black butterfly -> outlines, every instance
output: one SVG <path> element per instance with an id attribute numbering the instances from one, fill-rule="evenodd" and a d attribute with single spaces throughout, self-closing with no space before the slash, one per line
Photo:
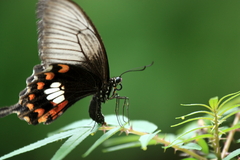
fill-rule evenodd
<path id="1" fill-rule="evenodd" d="M 122 82 L 121 74 L 119 77 L 109 78 L 109 70 L 108 61 L 105 49 L 98 33 L 91 21 L 81 8 L 75 3 L 70 0 L 39 0 L 37 7 L 38 27 L 38 34 L 39 56 L 41 60 L 41 65 L 36 65 L 33 69 L 33 74 L 26 80 L 27 86 L 19 95 L 19 102 L 13 106 L 0 108 L 0 118 L 13 113 L 17 113 L 18 117 L 34 125 L 41 123 L 48 124 L 57 118 L 72 105 L 79 100 L 89 95 L 93 95 L 89 109 L 89 113 L 91 118 L 98 123 L 105 124 L 104 116 L 101 112 L 101 104 L 110 99 L 129 99 L 126 97 L 121 97 L 115 92 L 122 89 L 121 80 Z M 146 66 L 139 70 L 145 70 Z"/>

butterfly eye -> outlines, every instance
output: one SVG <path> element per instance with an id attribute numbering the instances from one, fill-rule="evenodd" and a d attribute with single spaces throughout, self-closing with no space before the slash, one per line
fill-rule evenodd
<path id="1" fill-rule="evenodd" d="M 122 78 L 120 77 L 116 77 L 115 79 L 115 83 L 118 84 L 122 82 Z"/>

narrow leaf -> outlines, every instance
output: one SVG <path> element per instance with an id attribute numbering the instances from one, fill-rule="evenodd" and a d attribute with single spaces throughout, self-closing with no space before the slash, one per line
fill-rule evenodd
<path id="1" fill-rule="evenodd" d="M 140 143 L 141 141 L 142 148 L 143 150 L 147 150 L 147 146 L 150 140 L 160 132 L 160 130 L 156 131 L 155 133 L 143 135 L 139 138 Z"/>
<path id="2" fill-rule="evenodd" d="M 162 148 L 169 148 L 175 145 L 178 145 L 182 143 L 182 144 L 185 143 L 198 139 L 203 138 L 211 138 L 214 136 L 211 134 L 205 134 L 201 135 L 191 138 L 183 140 L 179 139 L 179 137 L 172 142 L 172 143 L 165 147 Z"/>
<path id="3" fill-rule="evenodd" d="M 211 107 L 207 106 L 209 105 L 201 104 L 180 104 L 183 106 L 201 106 L 206 108 L 210 110 L 211 110 Z"/>
<path id="4" fill-rule="evenodd" d="M 219 110 L 220 109 L 228 103 L 240 95 L 240 91 L 233 93 L 227 95 L 223 97 L 219 100 L 219 104 L 221 103 L 220 107 L 219 105 Z M 226 100 L 224 102 L 222 102 L 225 98 Z M 227 99 L 226 99 L 227 97 L 231 97 Z"/>
<path id="5" fill-rule="evenodd" d="M 125 126 L 127 127 L 124 128 L 132 128 L 132 129 L 140 132 L 153 133 L 158 127 L 154 124 L 150 122 L 141 120 L 135 120 L 130 122 L 132 123 Z"/>
<path id="6" fill-rule="evenodd" d="M 193 150 L 201 150 L 202 149 L 198 144 L 194 143 L 188 143 L 186 144 L 178 147 L 180 147 L 181 148 Z"/>
<path id="7" fill-rule="evenodd" d="M 189 116 L 190 116 L 201 113 L 205 114 L 209 114 L 209 115 L 213 116 L 215 115 L 211 112 L 205 111 L 196 111 L 191 113 L 190 113 L 186 115 L 179 117 L 175 118 L 178 119 L 184 119 Z"/>
<path id="8" fill-rule="evenodd" d="M 69 153 L 78 145 L 85 139 L 94 131 L 97 129 L 87 128 L 79 128 L 81 129 L 77 129 L 74 135 L 69 138 L 59 149 L 52 158 L 52 160 L 60 160 L 62 159 Z M 97 128 L 99 128 L 99 126 L 94 127 Z"/>
<path id="9" fill-rule="evenodd" d="M 119 145 L 112 147 L 107 148 L 102 151 L 104 152 L 110 152 L 124 149 L 131 148 L 140 147 L 141 146 L 140 142 L 130 142 L 132 143 L 128 143 L 120 145 Z"/>
<path id="10" fill-rule="evenodd" d="M 40 140 L 36 142 L 21 148 L 14 151 L 1 157 L 0 156 L 0 160 L 1 160 L 12 157 L 16 155 L 30 151 L 36 149 L 53 142 L 59 140 L 66 138 L 74 134 L 76 130 L 70 130 L 68 131 L 59 133 L 54 135 L 50 137 L 48 137 L 42 140 Z"/>
<path id="11" fill-rule="evenodd" d="M 189 122 L 199 120 L 205 119 L 210 121 L 214 118 L 204 117 L 198 117 L 194 118 L 188 119 L 184 121 L 174 125 L 171 125 L 171 127 L 175 127 Z"/>
<path id="12" fill-rule="evenodd" d="M 122 125 L 128 122 L 128 118 L 124 116 L 121 115 L 117 116 L 115 114 L 113 115 L 109 115 L 105 116 L 105 120 L 107 124 L 108 125 L 117 126 Z"/>
<path id="13" fill-rule="evenodd" d="M 238 110 L 238 108 L 240 105 L 238 104 L 237 105 L 233 105 L 225 108 L 224 107 L 221 111 L 220 110 L 218 115 L 220 116 L 231 113 L 234 111 Z"/>
<path id="14" fill-rule="evenodd" d="M 99 138 L 87 151 L 83 154 L 83 157 L 85 157 L 89 155 L 92 151 L 104 141 L 113 135 L 121 129 L 120 125 L 119 127 L 113 128 L 115 129 L 110 130 Z"/>
<path id="15" fill-rule="evenodd" d="M 82 128 L 93 128 L 94 124 L 93 120 L 89 119 L 84 119 L 82 120 L 81 120 L 74 122 L 59 129 L 48 134 L 48 136 L 50 136 L 60 132 L 69 130 L 73 129 Z"/>
<path id="16" fill-rule="evenodd" d="M 202 150 L 202 152 L 206 154 L 206 155 L 209 154 L 209 148 L 208 143 L 203 139 L 201 138 L 196 140 L 199 145 L 201 146 Z"/>
<path id="17" fill-rule="evenodd" d="M 223 159 L 224 160 L 230 160 L 239 155 L 240 155 L 240 149 L 236 149 L 235 151 L 231 152 L 228 156 Z"/>
<path id="18" fill-rule="evenodd" d="M 121 144 L 125 143 L 134 142 L 138 141 L 139 140 L 139 136 L 137 135 L 127 135 L 129 136 L 124 136 L 112 138 L 107 140 L 104 142 L 103 143 L 104 146 L 107 147 L 108 147 Z"/>
<path id="19" fill-rule="evenodd" d="M 221 130 L 221 135 L 231 131 L 232 130 L 239 129 L 240 128 L 240 124 L 238 124 L 232 127 Z"/>
<path id="20" fill-rule="evenodd" d="M 210 107 L 213 109 L 217 108 L 218 104 L 218 97 L 214 97 L 210 99 L 209 102 Z"/>
<path id="21" fill-rule="evenodd" d="M 198 160 L 194 158 L 183 158 L 185 159 L 180 159 L 183 160 Z"/>

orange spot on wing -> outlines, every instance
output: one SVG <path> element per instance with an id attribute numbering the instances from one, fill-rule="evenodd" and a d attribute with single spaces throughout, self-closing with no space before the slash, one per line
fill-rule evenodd
<path id="1" fill-rule="evenodd" d="M 30 109 L 28 110 L 32 110 L 34 107 L 34 105 L 30 103 L 29 103 L 25 106 L 28 108 Z"/>
<path id="2" fill-rule="evenodd" d="M 28 95 L 30 101 L 34 99 L 35 98 L 35 94 L 32 94 Z"/>
<path id="3" fill-rule="evenodd" d="M 53 116 L 57 114 L 62 110 L 63 110 L 63 109 L 68 103 L 68 101 L 66 100 L 64 101 L 56 106 L 56 107 L 50 110 L 49 113 Z"/>
<path id="4" fill-rule="evenodd" d="M 37 82 L 37 89 L 40 90 L 44 88 L 45 83 L 41 82 Z"/>
<path id="5" fill-rule="evenodd" d="M 49 115 L 47 112 L 46 114 L 38 119 L 38 123 L 46 122 Z"/>
<path id="6" fill-rule="evenodd" d="M 45 110 L 41 108 L 37 109 L 33 112 L 37 112 L 38 113 L 38 117 L 40 117 L 44 114 Z"/>
<path id="7" fill-rule="evenodd" d="M 52 117 L 53 121 L 55 119 L 63 113 L 62 111 L 60 112 L 56 115 Z"/>
<path id="8" fill-rule="evenodd" d="M 66 100 L 64 101 L 58 105 L 58 107 L 60 110 L 59 111 L 63 109 L 68 103 L 68 101 Z"/>
<path id="9" fill-rule="evenodd" d="M 56 106 L 58 104 L 51 101 L 50 103 L 54 106 Z"/>
<path id="10" fill-rule="evenodd" d="M 58 65 L 62 67 L 58 72 L 61 73 L 65 73 L 69 71 L 69 66 L 68 65 L 58 64 Z"/>
<path id="11" fill-rule="evenodd" d="M 51 102 L 51 103 L 58 106 L 55 107 L 49 111 L 41 117 L 38 119 L 38 121 L 39 123 L 46 122 L 49 116 L 53 117 L 52 118 L 52 120 L 56 119 L 58 116 L 62 114 L 62 110 L 65 108 L 68 103 L 68 101 L 66 100 L 61 103 L 57 105 L 58 104 Z"/>
<path id="12" fill-rule="evenodd" d="M 26 122 L 30 123 L 30 118 L 28 116 L 24 116 L 23 118 Z"/>
<path id="13" fill-rule="evenodd" d="M 45 79 L 48 80 L 52 80 L 54 77 L 54 73 L 52 72 L 48 72 L 43 74 L 45 74 L 46 75 Z"/>

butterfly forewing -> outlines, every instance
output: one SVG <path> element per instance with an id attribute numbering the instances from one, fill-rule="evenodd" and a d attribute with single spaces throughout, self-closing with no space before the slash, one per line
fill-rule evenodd
<path id="1" fill-rule="evenodd" d="M 107 81 L 109 78 L 109 73 L 107 56 L 99 34 L 90 20 L 84 12 L 78 5 L 71 1 L 65 0 L 41 0 L 38 5 L 37 15 L 39 20 L 38 24 L 39 44 L 39 55 L 41 59 L 43 64 L 47 67 L 50 63 L 63 63 L 76 65 L 80 65 L 84 67 L 98 76 L 104 81 Z"/>

